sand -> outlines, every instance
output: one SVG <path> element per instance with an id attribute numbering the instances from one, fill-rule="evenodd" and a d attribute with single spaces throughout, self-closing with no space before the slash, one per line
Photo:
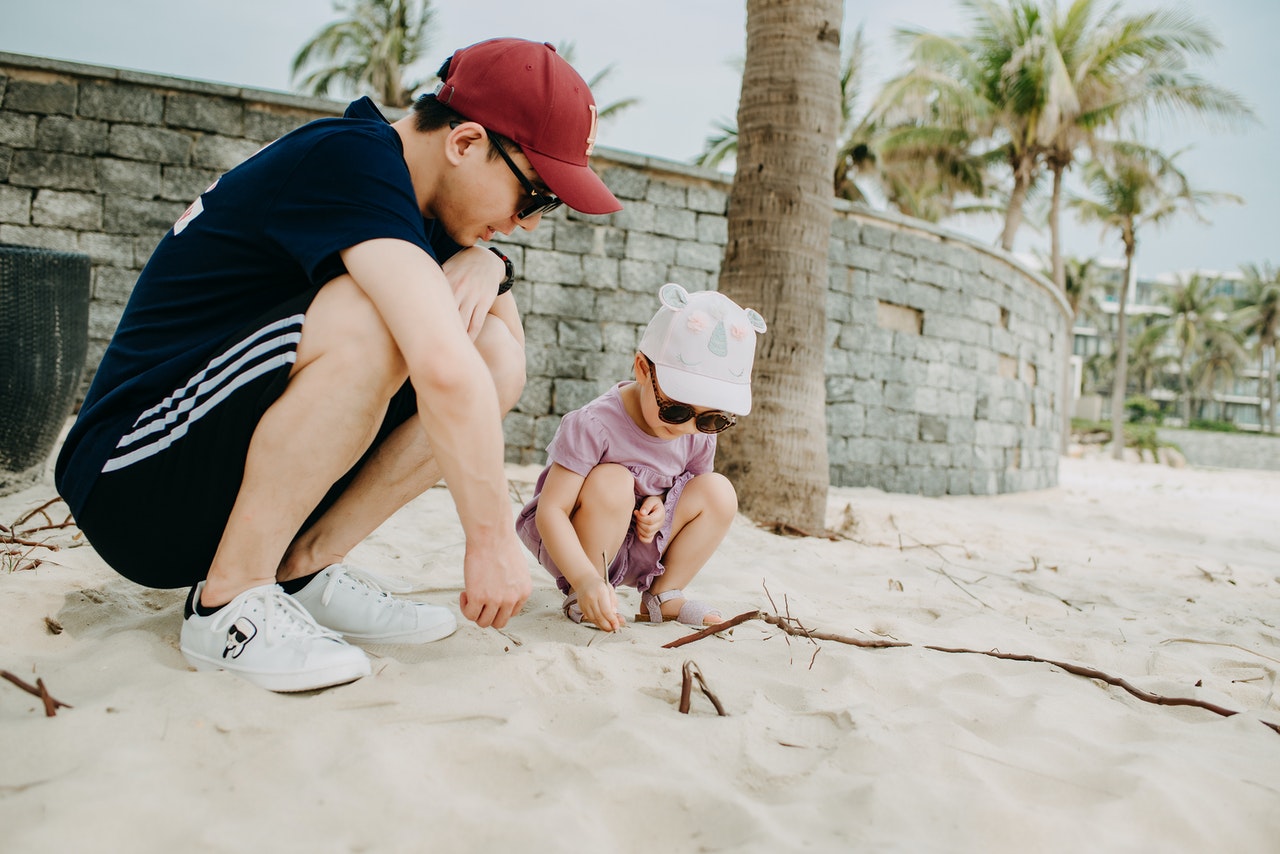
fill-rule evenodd
<path id="1" fill-rule="evenodd" d="M 831 489 L 829 525 L 846 536 L 837 540 L 777 536 L 741 518 L 690 591 L 733 614 L 756 609 L 791 615 L 810 630 L 911 645 L 879 650 L 792 637 L 759 620 L 674 650 L 661 647 L 691 631 L 677 625 L 630 625 L 612 636 L 564 621 L 551 579 L 530 560 L 534 591 L 523 613 L 502 632 L 465 625 L 450 639 L 422 647 L 372 647 L 375 675 L 347 686 L 295 696 L 267 693 L 227 674 L 190 671 L 177 648 L 182 591 L 146 591 L 117 576 L 86 546 L 33 550 L 38 568 L 0 568 L 0 665 L 71 705 L 48 718 L 40 701 L 0 681 L 0 851 L 811 851 L 937 852 L 1280 851 L 1280 733 L 1263 723 L 1280 724 L 1280 474 L 1063 458 L 1055 489 L 1006 496 L 926 498 L 861 489 Z M 352 561 L 414 583 L 418 599 L 457 606 L 463 538 L 447 490 L 437 488 L 406 507 L 352 554 Z M 1120 689 L 1046 664 L 926 650 L 930 645 L 1023 654 L 1096 668 L 1155 694 L 1204 700 L 1240 714 L 1147 703 Z M 682 664 L 694 661 L 729 716 L 695 690 L 690 715 L 678 714 Z M 54 495 L 48 482 L 0 500 L 0 520 L 7 524 Z M 513 504 L 528 497 L 537 469 L 512 466 Z M 137 548 L 148 549 L 148 520 L 136 519 Z M 38 534 L 70 547 L 70 530 Z"/>

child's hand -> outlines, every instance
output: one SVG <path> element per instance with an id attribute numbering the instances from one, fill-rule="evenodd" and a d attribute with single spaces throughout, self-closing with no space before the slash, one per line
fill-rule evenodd
<path id="1" fill-rule="evenodd" d="M 637 510 L 633 514 L 635 521 L 637 536 L 641 542 L 648 543 L 652 541 L 662 526 L 665 519 L 665 508 L 661 496 L 647 496 Z"/>
<path id="2" fill-rule="evenodd" d="M 582 611 L 584 619 L 591 622 L 603 631 L 610 632 L 620 629 L 626 621 L 619 611 L 616 593 L 613 587 L 598 577 L 585 589 L 578 590 L 578 604 Z"/>

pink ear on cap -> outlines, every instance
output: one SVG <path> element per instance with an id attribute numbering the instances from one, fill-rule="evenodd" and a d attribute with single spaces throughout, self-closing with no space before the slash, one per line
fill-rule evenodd
<path id="1" fill-rule="evenodd" d="M 597 139 L 597 107 L 587 84 L 551 44 L 511 38 L 488 40 L 456 51 L 449 62 L 447 73 L 437 92 L 439 101 L 469 119 L 517 142 L 546 186 L 574 210 L 589 214 L 605 214 L 621 210 L 622 206 L 588 164 Z"/>
<path id="2" fill-rule="evenodd" d="M 639 348 L 656 366 L 657 380 L 666 396 L 683 403 L 745 415 L 751 410 L 751 377 L 756 335 L 766 331 L 765 321 L 755 310 L 742 308 L 724 295 L 714 291 L 688 292 L 679 284 L 667 283 L 659 291 L 662 307 L 645 330 Z"/>

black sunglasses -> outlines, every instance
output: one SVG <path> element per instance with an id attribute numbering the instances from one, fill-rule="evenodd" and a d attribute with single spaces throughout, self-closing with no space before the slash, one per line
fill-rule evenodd
<path id="1" fill-rule="evenodd" d="M 736 424 L 736 415 L 722 410 L 709 410 L 698 414 L 693 406 L 668 399 L 661 393 L 656 380 L 656 366 L 646 355 L 652 385 L 660 419 L 668 424 L 683 424 L 694 418 L 696 430 L 708 434 L 717 434 L 726 430 Z"/>
<path id="2" fill-rule="evenodd" d="M 513 173 L 518 179 L 530 198 L 530 202 L 517 212 L 516 217 L 522 220 L 537 214 L 546 214 L 562 205 L 562 200 L 552 194 L 538 190 L 516 165 L 501 145 L 490 136 L 490 141 Z"/>
<path id="3" fill-rule="evenodd" d="M 522 220 L 541 213 L 548 213 L 562 205 L 562 200 L 550 193 L 539 190 L 517 166 L 502 146 L 490 132 L 489 141 L 518 180 L 530 198 L 530 202 L 521 208 L 516 214 L 516 218 Z M 456 120 L 449 123 L 451 129 L 457 128 L 462 122 Z"/>

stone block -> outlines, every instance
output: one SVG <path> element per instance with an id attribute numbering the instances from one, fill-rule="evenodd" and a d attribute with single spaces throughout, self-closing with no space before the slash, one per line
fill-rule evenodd
<path id="1" fill-rule="evenodd" d="M 154 234 L 163 235 L 184 211 L 186 207 L 184 203 L 144 200 L 121 196 L 109 196 L 105 199 L 103 230 L 109 233 L 122 234 Z"/>
<path id="2" fill-rule="evenodd" d="M 92 299 L 103 305 L 112 305 L 122 307 L 126 304 L 136 283 L 140 271 L 110 266 L 101 266 L 94 269 Z"/>
<path id="3" fill-rule="evenodd" d="M 687 196 L 685 186 L 661 180 L 650 180 L 644 199 L 659 206 L 665 206 L 685 210 L 687 206 Z"/>
<path id="4" fill-rule="evenodd" d="M 653 230 L 656 234 L 664 235 L 685 241 L 694 240 L 697 234 L 695 213 L 685 209 L 666 206 L 661 206 L 656 209 Z"/>
<path id="5" fill-rule="evenodd" d="M 99 158 L 95 161 L 97 172 L 98 191 L 105 195 L 120 194 L 148 199 L 161 195 L 163 186 L 162 167 L 158 164 L 109 158 Z"/>
<path id="6" fill-rule="evenodd" d="M 552 284 L 534 281 L 531 288 L 531 310 L 544 315 L 553 315 L 574 319 L 592 319 L 596 317 L 596 302 L 593 291 L 559 284 Z"/>
<path id="7" fill-rule="evenodd" d="M 577 321 L 560 321 L 557 325 L 556 341 L 560 347 L 570 350 L 585 350 L 598 354 L 602 351 L 604 343 L 600 324 L 595 321 L 575 320 Z"/>
<path id="8" fill-rule="evenodd" d="M 553 413 L 544 417 L 540 417 L 535 420 L 535 442 L 536 448 L 544 452 L 545 458 L 545 448 L 553 439 L 559 424 L 561 413 Z"/>
<path id="9" fill-rule="evenodd" d="M 161 186 L 157 194 L 162 198 L 175 201 L 192 202 L 206 191 L 220 175 L 218 171 L 178 166 L 169 166 L 163 168 Z"/>
<path id="10" fill-rule="evenodd" d="M 643 201 L 633 201 L 625 204 L 623 209 L 612 216 L 615 227 L 626 232 L 654 232 L 658 209 L 656 205 Z"/>
<path id="11" fill-rule="evenodd" d="M 85 82 L 80 85 L 78 114 L 83 117 L 115 122 L 145 125 L 159 125 L 163 119 L 164 100 L 160 92 L 140 86 L 110 82 Z"/>
<path id="12" fill-rule="evenodd" d="M 10 78 L 5 93 L 3 105 L 6 111 L 10 111 L 48 115 L 63 115 L 70 116 L 75 114 L 77 95 L 77 86 L 72 82 L 60 80 L 30 80 Z"/>
<path id="13" fill-rule="evenodd" d="M 243 137 L 245 108 L 242 102 L 228 98 L 185 93 L 174 93 L 166 96 L 164 110 L 164 123 L 172 127 L 187 128 L 236 137 Z"/>
<path id="14" fill-rule="evenodd" d="M 616 198 L 623 202 L 624 210 L 628 203 L 624 200 L 637 200 L 644 199 L 650 183 L 650 179 L 647 175 L 640 171 L 624 167 L 609 167 L 604 170 L 601 175 L 602 180 Z"/>
<path id="15" fill-rule="evenodd" d="M 708 213 L 722 215 L 727 214 L 727 206 L 728 192 L 722 189 L 709 187 L 692 186 L 687 189 L 687 203 L 689 210 L 699 213 Z"/>
<path id="16" fill-rule="evenodd" d="M 554 250 L 559 253 L 569 253 L 583 255 L 597 251 L 596 239 L 599 229 L 584 223 L 565 221 L 557 224 L 553 237 Z"/>
<path id="17" fill-rule="evenodd" d="M 101 229 L 103 217 L 103 205 L 101 196 L 90 193 L 41 189 L 36 193 L 31 210 L 31 222 L 35 225 L 69 228 L 85 231 Z"/>
<path id="18" fill-rule="evenodd" d="M 21 226 L 31 225 L 31 206 L 34 193 L 31 189 L 0 184 L 0 223 Z"/>
<path id="19" fill-rule="evenodd" d="M 620 265 L 618 259 L 591 255 L 582 256 L 583 274 L 584 284 L 590 287 L 600 289 L 613 289 L 620 286 Z"/>
<path id="20" fill-rule="evenodd" d="M 675 251 L 677 243 L 674 239 L 638 232 L 630 232 L 627 236 L 626 247 L 626 259 L 631 260 L 651 261 L 665 265 L 669 265 L 675 262 Z"/>
<path id="21" fill-rule="evenodd" d="M 627 259 L 620 262 L 620 283 L 623 290 L 653 295 L 652 300 L 652 310 L 656 310 L 657 304 L 656 294 L 661 285 L 667 281 L 667 265 L 648 261 L 640 261 Z"/>
<path id="22" fill-rule="evenodd" d="M 110 235 L 94 232 L 82 232 L 79 236 L 78 251 L 88 255 L 95 266 L 111 266 L 123 268 L 133 268 L 141 266 L 135 257 L 133 237 L 125 235 Z"/>
<path id="23" fill-rule="evenodd" d="M 677 265 L 714 273 L 719 271 L 724 249 L 721 245 L 683 241 L 676 245 L 676 261 Z"/>
<path id="24" fill-rule="evenodd" d="M 718 245 L 723 247 L 727 242 L 727 219 L 721 216 L 706 214 L 699 214 L 697 218 L 697 238 L 699 242 Z"/>
<path id="25" fill-rule="evenodd" d="M 220 173 L 227 171 L 243 162 L 260 150 L 261 146 L 255 141 L 211 134 L 202 136 L 195 142 L 191 155 L 191 165 L 198 168 L 212 170 Z"/>
<path id="26" fill-rule="evenodd" d="M 580 408 L 595 398 L 602 391 L 595 382 L 556 378 L 553 382 L 553 403 L 554 411 L 561 415 Z"/>
<path id="27" fill-rule="evenodd" d="M 30 148 L 36 145 L 39 118 L 34 115 L 28 115 L 5 110 L 0 112 L 0 146 L 5 146 L 17 148 Z"/>
<path id="28" fill-rule="evenodd" d="M 45 152 L 37 150 L 17 150 L 13 155 L 8 174 L 8 183 L 18 186 L 68 190 L 78 190 L 93 191 L 97 189 L 97 179 L 94 160 L 89 157 L 60 153 Z"/>
<path id="29" fill-rule="evenodd" d="M 191 136 L 183 132 L 161 128 L 120 124 L 112 126 L 108 140 L 108 150 L 112 155 L 124 159 L 164 164 L 189 165 L 194 144 Z"/>

